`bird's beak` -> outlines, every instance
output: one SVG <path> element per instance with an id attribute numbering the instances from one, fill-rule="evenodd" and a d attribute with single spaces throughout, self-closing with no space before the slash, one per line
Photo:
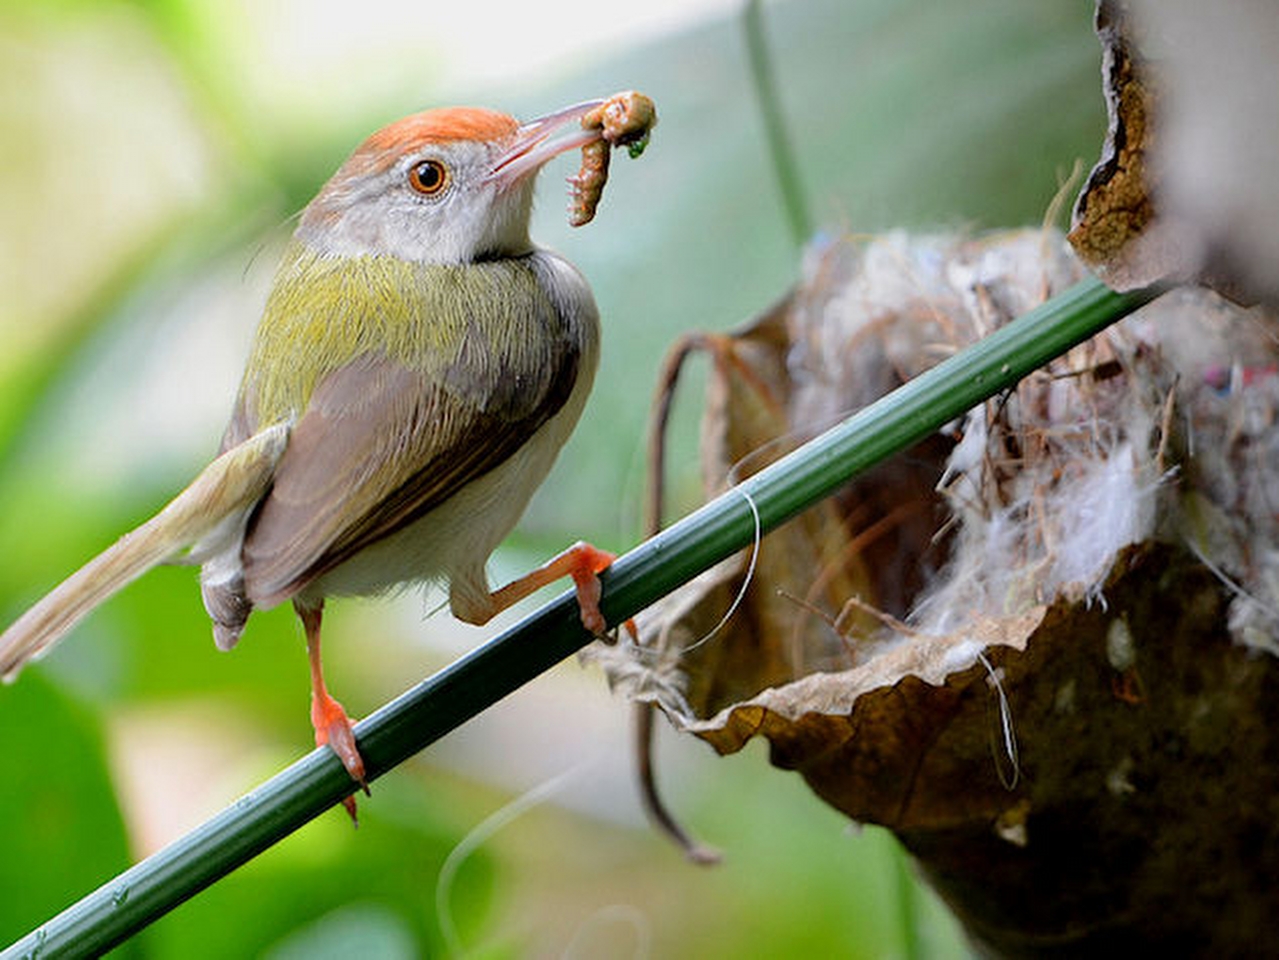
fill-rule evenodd
<path id="1" fill-rule="evenodd" d="M 578 148 L 601 138 L 601 128 L 584 128 L 580 122 L 585 115 L 602 104 L 604 100 L 591 100 L 571 106 L 520 125 L 512 142 L 495 163 L 488 178 L 497 181 L 504 187 L 513 185 L 536 171 L 549 160 L 564 152 Z"/>

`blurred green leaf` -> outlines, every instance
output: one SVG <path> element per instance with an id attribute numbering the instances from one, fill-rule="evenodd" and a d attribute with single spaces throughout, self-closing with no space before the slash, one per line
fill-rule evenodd
<path id="1" fill-rule="evenodd" d="M 377 960 L 412 960 L 422 954 L 406 924 L 390 911 L 357 902 L 329 912 L 312 923 L 289 935 L 263 954 L 264 960 L 343 960 L 356 956 Z"/>
<path id="2" fill-rule="evenodd" d="M 103 734 L 93 715 L 39 675 L 34 675 L 12 689 L 4 689 L 3 720 L 0 724 L 0 756 L 5 757 L 5 787 L 0 792 L 0 823 L 5 824 L 4 855 L 0 857 L 0 945 L 11 942 L 68 904 L 76 890 L 100 884 L 129 865 L 130 859 L 124 828 L 108 775 Z M 140 955 L 135 947 L 120 956 Z"/>
<path id="3" fill-rule="evenodd" d="M 198 960 L 256 956 L 293 957 L 306 948 L 311 956 L 441 956 L 443 945 L 434 911 L 435 883 L 442 863 L 458 840 L 452 822 L 435 814 L 430 807 L 431 780 L 408 776 L 399 782 L 378 784 L 375 800 L 362 803 L 360 829 L 354 829 L 342 811 L 332 811 L 223 882 L 198 894 L 179 912 L 161 920 L 138 939 L 151 956 Z M 492 861 L 482 852 L 460 877 L 451 899 L 454 912 L 470 926 L 486 911 L 493 892 L 494 876 Z M 360 935 L 370 939 L 353 952 L 343 953 L 340 947 Z"/>

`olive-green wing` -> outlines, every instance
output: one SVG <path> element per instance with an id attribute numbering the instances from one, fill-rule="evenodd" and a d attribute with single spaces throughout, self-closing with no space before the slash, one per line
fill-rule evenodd
<path id="1" fill-rule="evenodd" d="M 269 606 L 288 598 L 366 547 L 414 522 L 472 481 L 512 455 L 570 397 L 581 360 L 576 348 L 561 341 L 521 353 L 522 362 L 503 368 L 501 358 L 460 354 L 452 375 L 426 374 L 382 355 L 364 355 L 328 375 L 318 385 L 292 431 L 269 493 L 249 523 L 242 552 L 246 594 L 256 606 Z"/>

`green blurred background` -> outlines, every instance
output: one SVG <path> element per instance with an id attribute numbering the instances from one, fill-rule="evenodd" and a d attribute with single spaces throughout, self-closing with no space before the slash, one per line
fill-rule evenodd
<path id="1" fill-rule="evenodd" d="M 0 11 L 0 609 L 4 621 L 175 493 L 214 451 L 289 220 L 363 136 L 398 116 L 444 102 L 482 103 L 526 117 L 633 86 L 655 98 L 662 121 L 642 161 L 618 159 L 596 222 L 578 231 L 565 225 L 563 182 L 576 160 L 560 159 L 544 175 L 533 235 L 573 259 L 593 283 L 606 326 L 602 372 L 580 428 L 492 571 L 499 582 L 582 536 L 621 550 L 639 538 L 643 435 L 655 374 L 665 349 L 683 330 L 728 328 L 761 310 L 798 278 L 801 258 L 786 225 L 748 70 L 741 5 L 731 0 L 665 0 L 618 10 L 574 0 L 498 5 L 280 0 L 6 0 Z M 467 833 L 522 792 L 554 780 L 549 796 L 491 834 L 458 866 L 444 895 L 462 943 L 480 956 L 957 956 L 965 947 L 941 905 L 914 886 L 890 836 L 854 829 L 755 749 L 725 761 L 662 730 L 660 773 L 672 805 L 727 861 L 715 871 L 693 868 L 644 825 L 633 783 L 627 705 L 610 697 L 600 675 L 566 663 L 377 784 L 357 833 L 334 811 L 172 914 L 114 954 L 152 958 L 442 955 L 446 948 L 436 907 L 442 864 Z M 309 748 L 305 648 L 288 609 L 255 616 L 241 646 L 228 656 L 215 651 L 190 569 L 156 570 L 92 616 L 58 651 L 0 693 L 0 821 L 8 826 L 0 870 L 0 944 L 5 944 L 152 850 L 176 838 Z M 812 219 L 831 232 L 1037 224 L 1074 163 L 1095 157 L 1105 128 L 1089 2 L 1077 1 L 786 0 L 762 6 L 780 93 Z M 336 602 L 325 625 L 330 686 L 361 716 L 494 632 L 454 624 L 434 592 L 386 602 Z M 678 506 L 697 502 L 696 387 L 681 406 L 672 479 Z"/>

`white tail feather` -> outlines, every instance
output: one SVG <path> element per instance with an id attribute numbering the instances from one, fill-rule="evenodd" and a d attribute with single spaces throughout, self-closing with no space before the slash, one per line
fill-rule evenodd
<path id="1" fill-rule="evenodd" d="M 205 550 L 204 541 L 222 530 L 242 529 L 242 525 L 227 520 L 250 509 L 265 493 L 288 438 L 289 426 L 281 424 L 264 430 L 218 457 L 186 488 L 154 517 L 130 532 L 70 576 L 26 612 L 0 636 L 0 677 L 10 682 L 25 663 L 47 651 L 93 609 L 154 566 L 178 559 L 189 549 Z"/>

